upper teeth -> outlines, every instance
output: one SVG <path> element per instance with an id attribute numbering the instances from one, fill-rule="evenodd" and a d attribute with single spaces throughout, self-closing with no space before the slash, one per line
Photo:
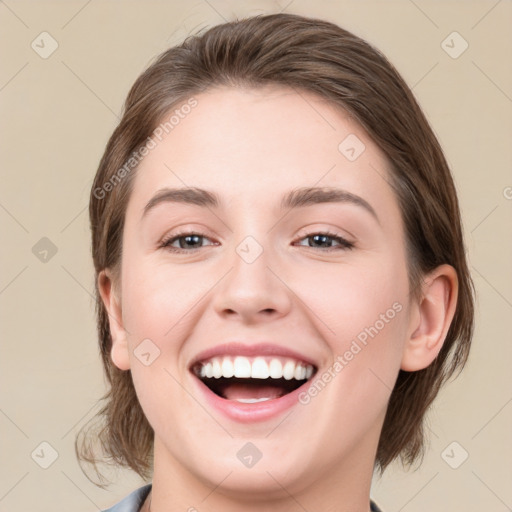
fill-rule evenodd
<path id="1" fill-rule="evenodd" d="M 265 379 L 269 377 L 275 379 L 283 378 L 287 380 L 295 379 L 299 380 L 308 379 L 312 376 L 314 369 L 312 365 L 291 359 L 287 359 L 271 358 L 267 360 L 263 357 L 257 357 L 253 359 L 243 356 L 239 356 L 232 358 L 228 356 L 215 357 L 207 361 L 202 362 L 200 367 L 196 372 L 199 377 L 214 378 L 232 378 L 230 377 Z"/>

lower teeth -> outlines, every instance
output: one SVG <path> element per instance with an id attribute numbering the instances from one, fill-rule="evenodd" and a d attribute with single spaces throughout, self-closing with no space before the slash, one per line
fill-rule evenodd
<path id="1" fill-rule="evenodd" d="M 271 398 L 269 397 L 265 397 L 261 398 L 249 398 L 245 399 L 241 398 L 235 399 L 233 400 L 235 401 L 243 403 L 254 403 L 271 400 Z"/>

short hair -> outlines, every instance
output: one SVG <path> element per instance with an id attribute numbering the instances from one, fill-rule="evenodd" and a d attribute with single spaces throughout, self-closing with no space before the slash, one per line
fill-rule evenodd
<path id="1" fill-rule="evenodd" d="M 174 106 L 197 94 L 218 86 L 259 88 L 268 85 L 276 85 L 314 94 L 346 112 L 364 128 L 388 159 L 391 171 L 390 182 L 400 207 L 405 230 L 408 278 L 412 297 L 419 301 L 423 276 L 441 264 L 451 264 L 457 272 L 459 288 L 456 309 L 440 353 L 427 368 L 413 372 L 400 370 L 390 397 L 379 441 L 375 463 L 381 473 L 396 457 L 409 467 L 425 453 L 425 415 L 443 383 L 466 364 L 474 327 L 474 287 L 466 260 L 461 219 L 455 185 L 441 147 L 411 91 L 394 67 L 379 50 L 352 33 L 328 21 L 283 13 L 256 16 L 219 25 L 189 37 L 183 43 L 165 51 L 137 78 L 126 99 L 121 119 L 110 138 L 100 162 L 91 191 L 89 209 L 92 237 L 92 254 L 96 275 L 96 309 L 100 351 L 109 389 L 102 398 L 106 403 L 93 419 L 100 423 L 97 429 L 82 428 L 75 439 L 75 449 L 79 460 L 93 463 L 99 477 L 93 443 L 98 442 L 110 462 L 133 470 L 144 479 L 151 475 L 154 434 L 137 399 L 130 370 L 122 371 L 113 364 L 110 355 L 112 344 L 107 312 L 99 294 L 97 278 L 102 270 L 109 268 L 119 286 L 123 225 L 136 167 L 120 180 L 115 180 L 128 161 L 141 147 Z M 107 182 L 111 185 L 105 194 Z"/>

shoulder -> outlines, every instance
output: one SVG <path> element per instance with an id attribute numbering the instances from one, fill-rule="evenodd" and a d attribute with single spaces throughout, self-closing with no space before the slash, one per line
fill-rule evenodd
<path id="1" fill-rule="evenodd" d="M 370 500 L 370 508 L 371 512 L 383 512 L 377 505 L 373 500 Z"/>
<path id="2" fill-rule="evenodd" d="M 116 504 L 110 508 L 101 512 L 139 512 L 140 509 L 144 501 L 147 497 L 151 489 L 152 484 L 148 484 L 135 490 L 127 496 L 121 501 Z"/>
<path id="3" fill-rule="evenodd" d="M 119 502 L 112 507 L 101 512 L 139 512 L 141 506 L 151 490 L 152 484 L 148 484 L 135 490 Z M 382 512 L 380 508 L 371 500 L 370 502 L 371 512 Z"/>

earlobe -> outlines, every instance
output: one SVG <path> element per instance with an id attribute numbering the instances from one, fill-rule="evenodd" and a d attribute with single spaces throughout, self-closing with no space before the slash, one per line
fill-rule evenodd
<path id="1" fill-rule="evenodd" d="M 416 371 L 428 367 L 437 356 L 441 349 L 454 316 L 457 302 L 458 290 L 458 282 L 456 270 L 450 265 L 445 264 L 438 267 L 425 277 L 421 303 L 414 306 L 418 310 L 411 316 L 412 320 L 409 331 L 410 333 L 405 344 L 401 364 L 401 369 L 407 371 Z"/>
<path id="2" fill-rule="evenodd" d="M 117 295 L 111 273 L 108 269 L 100 271 L 98 278 L 98 287 L 102 301 L 108 313 L 110 333 L 112 338 L 111 357 L 112 361 L 119 369 L 124 370 L 130 369 L 129 347 L 128 348 L 127 334 L 123 324 L 120 299 Z"/>

